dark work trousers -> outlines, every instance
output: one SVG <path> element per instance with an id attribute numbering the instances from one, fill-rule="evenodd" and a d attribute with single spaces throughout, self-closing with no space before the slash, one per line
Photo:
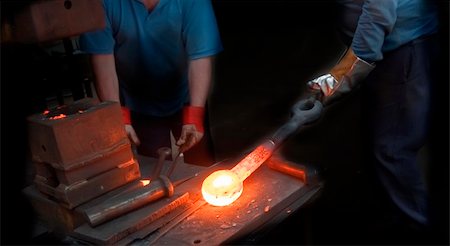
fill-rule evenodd
<path id="1" fill-rule="evenodd" d="M 173 115 L 166 117 L 154 117 L 141 114 L 131 111 L 131 117 L 132 125 L 141 143 L 137 148 L 138 154 L 158 158 L 157 150 L 162 147 L 171 147 L 170 130 L 175 137 L 175 141 L 178 140 L 181 134 L 182 122 L 182 115 L 181 110 Z M 215 163 L 211 137 L 209 130 L 209 124 L 208 117 L 205 117 L 205 132 L 203 137 L 199 143 L 184 153 L 184 161 L 187 163 L 196 165 L 207 166 L 211 165 Z"/>
<path id="2" fill-rule="evenodd" d="M 395 209 L 407 218 L 426 226 L 429 221 L 427 209 L 428 194 L 424 180 L 424 174 L 417 160 L 418 151 L 426 142 L 429 125 L 432 83 L 436 74 L 436 60 L 438 49 L 438 42 L 436 37 L 431 36 L 426 38 L 420 38 L 404 45 L 395 50 L 384 54 L 384 59 L 376 64 L 376 68 L 371 72 L 363 86 L 363 93 L 366 104 L 364 108 L 368 125 L 370 153 L 378 180 L 389 198 L 393 203 Z"/>

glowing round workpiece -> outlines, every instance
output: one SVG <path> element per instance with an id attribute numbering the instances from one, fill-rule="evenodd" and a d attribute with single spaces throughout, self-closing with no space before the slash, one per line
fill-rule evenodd
<path id="1" fill-rule="evenodd" d="M 211 174 L 203 181 L 202 188 L 202 194 L 204 199 L 210 204 L 216 206 L 225 206 L 230 204 L 236 200 L 242 194 L 243 188 L 243 183 L 238 177 L 235 173 L 229 170 L 220 170 Z"/>

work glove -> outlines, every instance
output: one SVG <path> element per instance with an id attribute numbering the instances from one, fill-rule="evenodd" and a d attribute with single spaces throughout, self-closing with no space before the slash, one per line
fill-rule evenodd
<path id="1" fill-rule="evenodd" d="M 121 106 L 123 122 L 124 123 L 126 132 L 128 137 L 133 144 L 137 146 L 140 144 L 140 141 L 134 129 L 131 124 L 131 120 L 130 111 L 127 107 Z"/>
<path id="2" fill-rule="evenodd" d="M 178 139 L 176 144 L 179 146 L 179 152 L 182 153 L 188 150 L 201 140 L 204 134 L 204 125 L 205 109 L 202 107 L 188 106 L 183 107 L 183 124 L 180 138 Z"/>
<path id="3" fill-rule="evenodd" d="M 328 105 L 343 95 L 348 93 L 353 89 L 358 86 L 361 81 L 366 78 L 369 73 L 374 69 L 375 65 L 365 61 L 356 56 L 351 48 L 349 48 L 343 58 L 331 69 L 330 73 L 323 75 L 308 82 L 307 84 L 310 90 L 314 93 L 320 92 L 320 99 L 324 105 Z"/>

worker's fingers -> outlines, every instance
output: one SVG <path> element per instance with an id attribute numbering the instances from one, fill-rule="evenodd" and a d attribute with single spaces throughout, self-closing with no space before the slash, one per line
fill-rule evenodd
<path id="1" fill-rule="evenodd" d="M 195 125 L 191 124 L 188 125 L 184 125 L 182 129 L 182 133 L 180 138 L 177 142 L 177 145 L 181 146 L 180 147 L 180 152 L 184 152 L 193 147 L 196 143 L 200 141 L 203 136 L 203 133 L 197 131 L 195 127 Z"/>
<path id="2" fill-rule="evenodd" d="M 197 142 L 199 142 L 200 137 L 201 138 L 200 134 L 197 133 L 199 132 L 192 132 L 189 136 L 185 144 L 184 145 L 184 149 L 189 149 L 194 146 Z"/>
<path id="3" fill-rule="evenodd" d="M 195 133 L 190 133 L 187 138 L 186 143 L 180 146 L 180 152 L 184 152 L 190 149 L 191 148 L 200 141 L 203 135 L 202 133 L 197 132 Z"/>
<path id="4" fill-rule="evenodd" d="M 140 141 L 134 129 L 131 125 L 127 124 L 126 123 L 125 128 L 126 132 L 130 140 L 133 144 L 138 145 L 140 144 Z"/>
<path id="5" fill-rule="evenodd" d="M 180 138 L 177 140 L 176 145 L 180 146 L 184 144 L 186 141 L 187 135 L 188 133 L 187 128 L 186 130 L 184 125 L 181 132 Z"/>

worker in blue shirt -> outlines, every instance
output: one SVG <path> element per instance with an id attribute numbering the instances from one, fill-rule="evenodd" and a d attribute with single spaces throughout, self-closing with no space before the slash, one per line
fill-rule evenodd
<path id="1" fill-rule="evenodd" d="M 339 0 L 342 33 L 348 48 L 342 59 L 327 73 L 308 82 L 309 88 L 320 95 L 321 99 L 325 105 L 331 104 L 361 84 L 363 101 L 367 102 L 364 112 L 367 116 L 367 128 L 370 133 L 370 159 L 374 161 L 374 165 L 378 179 L 385 193 L 400 216 L 421 226 L 429 226 L 430 219 L 428 211 L 427 194 L 424 178 L 417 160 L 418 151 L 425 143 L 428 128 L 430 107 L 431 85 L 435 75 L 438 41 L 434 34 L 438 32 L 438 20 L 436 7 L 431 0 Z"/>
<path id="2" fill-rule="evenodd" d="M 211 85 L 214 56 L 223 50 L 211 2 L 206 0 L 103 0 L 107 26 L 102 30 L 83 34 L 80 38 L 81 51 L 90 53 L 98 97 L 102 100 L 121 102 L 126 130 L 131 141 L 136 144 L 138 153 L 149 156 L 157 156 L 157 150 L 161 147 L 171 147 L 170 130 L 174 134 L 187 162 L 194 164 L 211 165 L 214 161 L 212 152 L 203 135 L 208 133 L 206 127 L 205 106 Z"/>

